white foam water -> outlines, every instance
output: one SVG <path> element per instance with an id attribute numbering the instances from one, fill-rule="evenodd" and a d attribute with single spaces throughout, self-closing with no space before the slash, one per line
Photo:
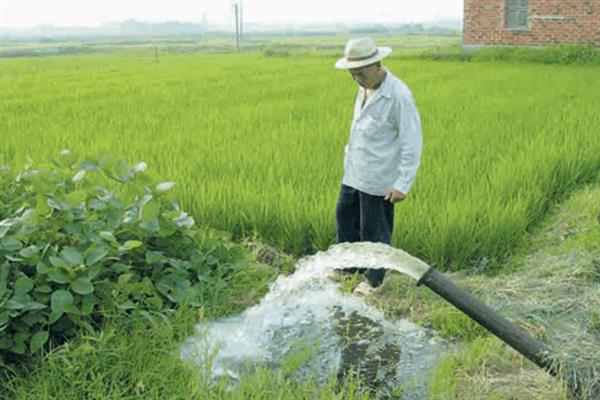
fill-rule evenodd
<path id="1" fill-rule="evenodd" d="M 262 301 L 237 316 L 197 325 L 196 334 L 185 341 L 181 348 L 181 358 L 195 362 L 210 379 L 226 376 L 235 381 L 255 367 L 279 368 L 299 343 L 314 349 L 313 355 L 307 358 L 298 371 L 297 377 L 309 376 L 326 378 L 332 374 L 340 375 L 340 369 L 348 367 L 348 359 L 363 362 L 365 358 L 382 359 L 377 349 L 399 349 L 393 356 L 393 367 L 388 363 L 385 367 L 386 385 L 405 385 L 403 399 L 416 399 L 423 395 L 426 388 L 426 374 L 437 358 L 441 349 L 440 342 L 430 331 L 418 327 L 407 320 L 388 322 L 381 311 L 366 304 L 361 298 L 339 292 L 337 283 L 332 279 L 335 270 L 355 267 L 392 269 L 405 273 L 418 280 L 429 268 L 427 264 L 402 251 L 383 244 L 371 243 L 344 243 L 332 246 L 329 250 L 299 260 L 292 275 L 278 277 Z M 340 335 L 341 329 L 365 336 L 349 339 Z"/>

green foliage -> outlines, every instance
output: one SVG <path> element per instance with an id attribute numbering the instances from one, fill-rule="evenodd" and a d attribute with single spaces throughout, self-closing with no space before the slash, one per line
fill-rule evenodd
<path id="1" fill-rule="evenodd" d="M 347 38 L 339 36 L 333 57 L 265 58 L 261 53 L 162 55 L 159 64 L 141 54 L 3 60 L 0 69 L 6 101 L 0 102 L 1 162 L 20 167 L 29 156 L 46 160 L 68 143 L 74 151 L 96 154 L 109 150 L 151 163 L 162 176 L 176 176 L 178 183 L 171 191 L 200 225 L 231 232 L 237 239 L 256 233 L 270 245 L 297 255 L 328 248 L 335 240 L 334 210 L 343 168 L 343 151 L 351 122 L 352 102 L 357 88 L 347 74 L 332 68 Z M 553 204 L 600 171 L 599 146 L 600 106 L 598 70 L 595 66 L 569 66 L 522 63 L 445 63 L 390 58 L 385 65 L 411 87 L 422 117 L 424 144 L 421 168 L 409 198 L 397 206 L 393 244 L 443 269 L 474 269 L 490 271 L 519 244 Z M 390 44 L 395 48 L 405 39 L 404 35 Z M 301 36 L 293 45 L 307 42 Z M 317 37 L 311 44 L 323 42 Z"/>
<path id="2" fill-rule="evenodd" d="M 431 390 L 429 400 L 460 400 L 464 399 L 485 400 L 531 399 L 536 400 L 548 399 L 559 400 L 570 398 L 556 379 L 536 368 L 531 376 L 522 373 L 523 369 L 531 367 L 520 355 L 499 342 L 498 338 L 490 337 L 476 339 L 467 344 L 458 351 L 448 355 L 439 361 L 431 377 L 430 386 Z"/>
<path id="3" fill-rule="evenodd" d="M 141 313 L 147 316 L 162 314 L 183 303 L 196 307 L 201 305 L 207 283 L 231 274 L 245 258 L 243 248 L 215 235 L 210 236 L 196 229 L 193 220 L 168 194 L 173 182 L 166 182 L 155 185 L 145 173 L 146 164 L 142 162 L 130 168 L 126 162 L 111 157 L 79 161 L 68 151 L 64 151 L 53 163 L 29 167 L 12 179 L 2 178 L 2 193 L 0 209 L 4 218 L 0 223 L 0 353 L 3 357 L 32 354 L 51 343 L 58 344 L 75 335 L 77 329 L 91 332 L 106 315 Z M 119 190 L 108 190 L 115 185 Z"/>
<path id="4" fill-rule="evenodd" d="M 384 283 L 376 295 L 369 299 L 377 308 L 383 310 L 387 315 L 396 317 L 409 318 L 418 324 L 432 328 L 443 337 L 450 339 L 458 339 L 462 341 L 472 341 L 478 338 L 488 336 L 489 332 L 478 324 L 465 314 L 450 304 L 432 291 L 422 286 L 416 286 L 413 279 L 396 273 L 388 273 Z"/>
<path id="5" fill-rule="evenodd" d="M 473 54 L 473 61 L 506 61 L 529 62 L 548 64 L 557 64 L 568 65 L 572 64 L 591 65 L 600 65 L 600 50 L 592 46 L 580 45 L 557 45 L 543 48 L 509 47 L 492 47 L 480 49 Z"/>
<path id="6" fill-rule="evenodd" d="M 471 341 L 483 336 L 486 336 L 490 333 L 461 311 L 448 304 L 440 304 L 431 308 L 428 316 L 428 321 L 431 327 L 440 333 L 443 337 L 450 338 L 457 338 L 466 341 Z"/>
<path id="7" fill-rule="evenodd" d="M 177 348 L 182 340 L 189 334 L 197 317 L 193 307 L 179 307 L 166 318 L 147 318 L 140 314 L 129 315 L 123 314 L 104 320 L 102 329 L 89 333 L 84 333 L 46 355 L 33 368 L 5 373 L 0 380 L 0 399 L 81 399 L 85 398 L 104 399 L 164 398 L 175 399 L 200 399 L 202 388 L 199 375 L 192 369 L 183 364 L 177 356 Z"/>
<path id="8" fill-rule="evenodd" d="M 414 54 L 413 56 L 421 59 L 439 61 L 464 61 L 462 62 L 472 61 L 473 57 L 473 52 L 463 50 L 461 46 L 452 46 L 454 47 L 449 47 L 430 49 L 425 50 L 420 53 Z"/>
<path id="9" fill-rule="evenodd" d="M 279 370 L 261 367 L 241 379 L 237 388 L 232 388 L 230 379 L 224 379 L 215 383 L 206 374 L 209 369 L 183 363 L 179 357 L 178 349 L 181 343 L 190 333 L 198 317 L 195 309 L 183 306 L 167 317 L 149 320 L 138 314 L 130 316 L 120 315 L 104 321 L 103 329 L 90 334 L 83 334 L 45 356 L 44 360 L 28 373 L 7 373 L 0 378 L 0 398 L 20 400 L 52 400 L 56 399 L 75 400 L 86 398 L 101 400 L 130 399 L 231 400 L 261 399 L 302 400 L 327 399 L 364 400 L 377 398 L 357 379 L 350 376 L 341 384 L 334 375 L 325 378 L 315 372 L 301 379 L 291 379 L 309 350 L 300 345 L 292 351 Z"/>
<path id="10" fill-rule="evenodd" d="M 351 273 L 340 271 L 338 271 L 335 277 L 339 284 L 339 290 L 344 293 L 350 293 L 365 279 L 362 273 Z"/>
<path id="11" fill-rule="evenodd" d="M 431 398 L 436 400 L 447 399 L 458 399 L 465 398 L 465 392 L 470 393 L 473 399 L 476 394 L 480 398 L 491 398 L 486 396 L 480 397 L 481 393 L 471 393 L 468 387 L 462 380 L 468 380 L 469 376 L 483 369 L 489 375 L 500 372 L 508 373 L 514 370 L 519 359 L 515 357 L 515 353 L 507 351 L 507 347 L 501 344 L 497 338 L 488 337 L 486 338 L 478 338 L 470 342 L 458 352 L 447 356 L 440 361 L 433 374 L 431 384 Z M 495 397 L 500 399 L 505 397 Z"/>
<path id="12" fill-rule="evenodd" d="M 548 64 L 573 65 L 600 65 L 600 50 L 592 46 L 584 45 L 555 45 L 553 46 L 536 48 L 528 47 L 506 46 L 495 46 L 485 47 L 475 50 L 467 50 L 457 46 L 452 48 L 432 49 L 425 50 L 418 56 L 419 58 L 440 61 L 455 61 L 524 62 Z"/>
<path id="13" fill-rule="evenodd" d="M 284 57 L 286 58 L 291 56 L 292 55 L 291 48 L 288 46 L 276 45 L 270 45 L 266 47 L 262 50 L 262 52 L 263 56 L 268 57 Z"/>
<path id="14" fill-rule="evenodd" d="M 433 375 L 431 384 L 432 392 L 432 399 L 457 399 L 462 397 L 455 392 L 458 388 L 462 389 L 462 386 L 458 385 L 457 371 L 467 376 L 474 373 L 481 368 L 487 369 L 488 373 L 498 371 L 510 371 L 515 368 L 510 359 L 509 354 L 496 338 L 489 337 L 475 339 L 458 352 L 448 356 L 441 360 Z"/>

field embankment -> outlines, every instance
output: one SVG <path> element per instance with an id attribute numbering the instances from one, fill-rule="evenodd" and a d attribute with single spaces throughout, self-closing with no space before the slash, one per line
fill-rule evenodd
<path id="1" fill-rule="evenodd" d="M 513 254 L 505 266 L 508 272 L 492 277 L 462 271 L 451 275 L 452 279 L 486 302 L 495 310 L 529 332 L 533 336 L 548 344 L 552 354 L 562 365 L 566 382 L 576 382 L 582 399 L 596 399 L 600 394 L 600 281 L 600 186 L 596 184 L 577 191 L 565 201 L 554 207 L 541 226 L 528 239 L 522 251 Z M 370 300 L 393 317 L 407 316 L 439 331 L 448 338 L 462 343 L 456 352 L 450 354 L 439 363 L 432 377 L 432 400 L 471 399 L 496 399 L 565 400 L 570 398 L 562 384 L 438 297 L 424 288 L 416 288 L 410 279 L 396 274 L 389 276 L 383 288 Z"/>

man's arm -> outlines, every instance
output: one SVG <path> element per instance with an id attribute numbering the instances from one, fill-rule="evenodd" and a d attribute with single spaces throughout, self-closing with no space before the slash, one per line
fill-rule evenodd
<path id="1" fill-rule="evenodd" d="M 401 154 L 400 162 L 398 166 L 398 177 L 393 186 L 386 194 L 385 199 L 394 202 L 403 200 L 410 190 L 415 179 L 420 162 L 422 147 L 422 140 L 420 118 L 413 99 L 410 94 L 401 98 L 397 104 L 398 126 Z"/>

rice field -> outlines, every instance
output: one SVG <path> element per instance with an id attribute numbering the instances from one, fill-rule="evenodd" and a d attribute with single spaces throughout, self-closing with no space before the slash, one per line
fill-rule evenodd
<path id="1" fill-rule="evenodd" d="M 41 162 L 49 160 L 65 147 L 82 156 L 111 153 L 133 162 L 146 161 L 155 175 L 176 182 L 175 194 L 200 225 L 227 230 L 242 236 L 256 235 L 299 255 L 328 247 L 335 239 L 334 209 L 342 173 L 343 150 L 348 134 L 356 88 L 348 75 L 333 68 L 334 56 L 294 55 L 287 57 L 266 57 L 257 52 L 238 55 L 205 53 L 184 55 L 143 53 L 12 59 L 0 59 L 0 163 L 19 169 L 30 159 Z M 600 170 L 600 68 L 524 64 L 435 62 L 395 56 L 384 64 L 411 87 L 422 117 L 424 146 L 421 170 L 409 199 L 397 206 L 393 244 L 442 267 L 449 269 L 489 268 L 512 251 L 552 205 L 577 186 L 596 178 Z"/>

